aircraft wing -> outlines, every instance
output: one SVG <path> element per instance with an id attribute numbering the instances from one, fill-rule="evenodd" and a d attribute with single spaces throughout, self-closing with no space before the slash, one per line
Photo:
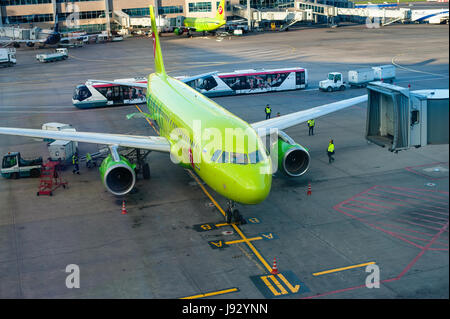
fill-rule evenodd
<path id="1" fill-rule="evenodd" d="M 350 106 L 355 105 L 367 101 L 367 95 L 357 97 L 348 99 L 336 102 L 289 114 L 250 124 L 260 136 L 270 135 L 270 129 L 275 129 L 282 130 L 302 123 L 307 121 L 311 119 L 315 119 L 321 116 L 346 108 Z"/>
<path id="2" fill-rule="evenodd" d="M 161 152 L 170 152 L 170 143 L 164 137 L 148 136 L 140 136 L 116 134 L 97 133 L 87 132 L 57 131 L 34 129 L 0 127 L 0 134 L 20 136 L 36 138 L 50 139 L 71 141 L 91 143 L 108 145 L 109 146 L 119 146 L 131 148 L 143 149 Z"/>
<path id="3" fill-rule="evenodd" d="M 127 86 L 134 87 L 138 87 L 147 89 L 147 83 L 130 82 L 114 81 L 95 80 L 88 80 L 88 82 L 95 83 L 100 83 L 111 84 Z"/>

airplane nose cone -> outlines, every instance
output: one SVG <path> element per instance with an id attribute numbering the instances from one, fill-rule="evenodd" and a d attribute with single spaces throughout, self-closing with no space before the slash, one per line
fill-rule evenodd
<path id="1" fill-rule="evenodd" d="M 247 204 L 257 204 L 263 201 L 267 197 L 270 192 L 271 186 L 272 176 L 271 174 L 261 173 L 258 167 L 251 168 L 247 166 L 243 169 L 246 171 L 233 181 L 231 186 L 230 193 L 230 199 L 240 203 Z"/>

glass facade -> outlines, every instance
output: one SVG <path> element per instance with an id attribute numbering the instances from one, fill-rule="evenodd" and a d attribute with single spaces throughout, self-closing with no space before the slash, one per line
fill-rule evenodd
<path id="1" fill-rule="evenodd" d="M 50 0 L 0 0 L 0 5 L 5 6 L 23 5 L 40 4 L 45 4 L 53 2 Z"/>
<path id="2" fill-rule="evenodd" d="M 163 6 L 158 8 L 158 14 L 172 14 L 183 13 L 183 6 Z M 126 9 L 122 9 L 122 11 L 130 16 L 148 16 L 150 15 L 148 6 L 147 8 L 138 8 Z"/>
<path id="3" fill-rule="evenodd" d="M 9 22 L 7 23 L 11 24 L 32 23 L 35 22 L 49 22 L 53 21 L 53 14 L 36 14 L 32 15 L 14 16 L 3 17 L 3 23 Z"/>
<path id="4" fill-rule="evenodd" d="M 253 8 L 258 8 L 256 9 L 263 8 L 273 8 L 281 6 L 284 7 L 293 7 L 294 5 L 294 0 L 250 0 L 250 6 Z M 238 2 L 242 5 L 246 6 L 247 4 L 247 0 L 241 0 Z"/>
<path id="5" fill-rule="evenodd" d="M 101 10 L 96 10 L 98 11 L 83 11 L 77 12 L 79 15 L 78 19 L 79 18 L 81 20 L 89 19 L 104 18 L 105 16 L 105 11 Z M 64 13 L 58 13 L 58 18 L 60 21 L 65 19 L 70 15 L 74 13 L 72 12 L 68 12 Z"/>
<path id="6" fill-rule="evenodd" d="M 52 3 L 52 0 L 0 0 L 0 5 L 6 6 L 23 5 L 44 4 L 48 4 Z M 56 0 L 57 3 L 70 3 L 74 2 L 93 1 L 104 1 L 102 0 Z"/>
<path id="7" fill-rule="evenodd" d="M 191 12 L 210 12 L 212 11 L 211 2 L 199 2 L 195 3 L 189 3 L 188 6 L 188 11 Z"/>
<path id="8" fill-rule="evenodd" d="M 158 13 L 161 14 L 172 14 L 183 13 L 183 6 L 179 5 L 181 6 L 163 6 L 158 8 Z"/>

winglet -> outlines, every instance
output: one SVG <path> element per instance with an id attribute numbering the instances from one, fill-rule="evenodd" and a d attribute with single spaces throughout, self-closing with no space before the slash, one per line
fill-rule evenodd
<path id="1" fill-rule="evenodd" d="M 151 23 L 152 33 L 153 43 L 153 47 L 155 66 L 155 73 L 161 74 L 165 74 L 165 70 L 162 55 L 157 27 L 156 22 L 154 10 L 154 6 L 149 6 L 150 12 Z"/>
<path id="2" fill-rule="evenodd" d="M 217 9 L 216 16 L 215 18 L 219 20 L 224 20 L 225 18 L 225 0 L 221 0 Z"/>

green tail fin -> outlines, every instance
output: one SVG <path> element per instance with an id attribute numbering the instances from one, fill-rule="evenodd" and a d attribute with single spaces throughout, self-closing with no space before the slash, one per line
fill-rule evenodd
<path id="1" fill-rule="evenodd" d="M 215 18 L 219 20 L 224 20 L 225 18 L 225 0 L 221 0 L 218 7 L 217 8 L 216 16 Z"/>
<path id="2" fill-rule="evenodd" d="M 153 44 L 154 57 L 155 65 L 155 73 L 162 74 L 166 74 L 165 71 L 162 54 L 160 44 L 158 32 L 156 22 L 154 10 L 154 9 L 153 5 L 149 7 L 150 11 L 151 25 L 152 30 Z"/>

